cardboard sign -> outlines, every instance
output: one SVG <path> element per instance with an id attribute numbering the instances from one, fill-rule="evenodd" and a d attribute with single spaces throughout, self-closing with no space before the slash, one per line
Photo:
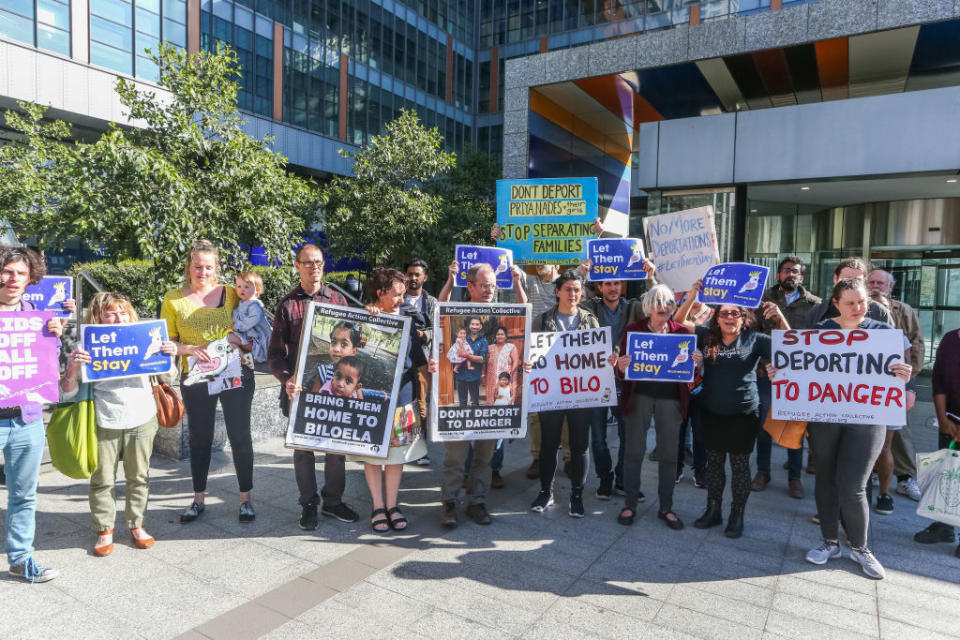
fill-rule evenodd
<path id="1" fill-rule="evenodd" d="M 410 336 L 411 318 L 385 313 L 374 315 L 363 310 L 317 303 L 306 306 L 295 378 L 302 391 L 292 402 L 285 444 L 292 448 L 386 458 L 391 441 L 407 432 L 394 433 L 396 403 Z"/>
<path id="2" fill-rule="evenodd" d="M 709 266 L 717 264 L 719 260 L 712 207 L 707 206 L 694 209 L 643 218 L 644 228 L 649 250 L 647 257 L 657 265 L 657 277 L 659 281 L 669 286 L 677 293 L 688 291 Z"/>
<path id="3" fill-rule="evenodd" d="M 47 322 L 56 315 L 53 311 L 0 312 L 0 407 L 15 407 L 33 404 L 54 403 L 59 400 L 58 380 L 59 374 L 58 339 L 46 329 Z"/>
<path id="4" fill-rule="evenodd" d="M 467 287 L 467 273 L 473 265 L 482 263 L 489 264 L 494 270 L 496 276 L 497 288 L 510 290 L 513 286 L 513 279 L 510 271 L 513 264 L 512 250 L 495 247 L 488 247 L 464 245 L 455 245 L 455 258 L 459 265 L 459 269 L 455 281 L 455 287 Z"/>
<path id="5" fill-rule="evenodd" d="M 906 424 L 906 402 L 904 382 L 890 373 L 890 366 L 904 361 L 904 338 L 901 330 L 849 330 L 817 329 L 811 330 L 776 330 L 772 332 L 772 365 L 779 370 L 772 382 L 772 417 L 776 419 L 849 424 L 876 424 L 897 426 Z"/>
<path id="6" fill-rule="evenodd" d="M 532 337 L 531 358 L 533 365 L 530 382 L 531 399 L 529 411 L 542 411 L 610 406 L 617 405 L 614 370 L 607 360 L 613 351 L 610 326 L 576 331 L 550 332 L 535 332 Z"/>
<path id="7" fill-rule="evenodd" d="M 458 441 L 525 437 L 526 432 L 528 404 L 527 379 L 521 364 L 529 358 L 530 328 L 530 307 L 525 304 L 507 304 L 439 303 L 434 318 L 433 358 L 438 359 L 438 370 L 433 376 L 431 391 L 430 435 L 432 441 Z"/>
<path id="8" fill-rule="evenodd" d="M 27 286 L 22 298 L 33 303 L 38 311 L 55 311 L 58 317 L 64 318 L 70 317 L 71 313 L 63 309 L 62 303 L 66 300 L 73 298 L 73 279 L 69 277 L 53 276 L 44 276 L 38 284 Z"/>
<path id="9" fill-rule="evenodd" d="M 161 320 L 125 324 L 81 325 L 81 346 L 91 357 L 91 363 L 83 365 L 81 372 L 83 381 L 88 382 L 148 375 L 167 374 L 174 366 L 174 356 L 164 354 L 160 350 L 161 343 L 168 340 L 166 322 Z"/>
<path id="10" fill-rule="evenodd" d="M 515 261 L 528 264 L 571 264 L 581 262 L 585 253 L 585 241 L 595 236 L 593 224 L 598 215 L 598 187 L 596 178 L 556 178 L 552 179 L 497 180 L 497 219 L 500 229 L 498 246 L 512 250 Z"/>
<path id="11" fill-rule="evenodd" d="M 589 281 L 620 280 L 642 280 L 647 279 L 647 272 L 643 270 L 644 261 L 643 244 L 641 240 L 632 238 L 604 238 L 587 240 L 587 257 L 592 263 L 589 277 Z"/>
<path id="12" fill-rule="evenodd" d="M 632 381 L 648 381 L 693 382 L 695 367 L 691 354 L 697 347 L 696 335 L 690 334 L 660 334 L 637 332 L 628 332 L 627 337 L 627 354 L 632 358 L 626 371 L 625 378 Z"/>
<path id="13" fill-rule="evenodd" d="M 701 303 L 718 305 L 729 304 L 752 308 L 759 307 L 770 268 L 746 263 L 725 263 L 711 267 L 703 277 L 703 289 L 698 293 L 698 298 Z"/>

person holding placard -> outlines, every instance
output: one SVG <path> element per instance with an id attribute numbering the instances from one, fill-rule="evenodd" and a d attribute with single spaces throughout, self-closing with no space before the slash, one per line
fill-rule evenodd
<path id="1" fill-rule="evenodd" d="M 432 342 L 434 338 L 433 318 L 437 303 L 437 299 L 427 292 L 423 285 L 427 280 L 428 263 L 419 258 L 414 258 L 408 263 L 404 265 L 404 272 L 408 278 L 406 295 L 404 297 L 404 303 L 414 306 L 423 316 L 425 324 L 424 328 L 418 331 L 424 355 L 427 360 L 432 352 Z M 421 366 L 418 375 L 417 395 L 421 419 L 426 422 L 428 416 L 431 377 L 428 373 L 425 366 Z M 430 466 L 430 458 L 426 455 L 416 461 L 419 466 Z"/>
<path id="2" fill-rule="evenodd" d="M 755 370 L 761 360 L 769 361 L 771 354 L 771 337 L 753 329 L 754 317 L 750 310 L 734 305 L 725 304 L 720 306 L 708 325 L 695 327 L 699 348 L 692 356 L 703 365 L 703 386 L 700 395 L 700 413 L 707 454 L 707 506 L 705 512 L 693 525 L 698 528 L 709 528 L 722 523 L 722 498 L 726 482 L 725 468 L 728 455 L 732 473 L 731 484 L 733 498 L 725 536 L 738 539 L 743 533 L 745 508 L 751 489 L 751 481 L 749 459 L 762 423 L 759 413 L 759 400 Z M 774 321 L 779 329 L 789 328 L 779 308 L 771 302 L 761 303 L 763 317 Z M 687 323 L 688 311 L 681 307 L 674 318 L 677 323 Z M 696 281 L 687 298 L 696 296 L 702 286 L 702 281 Z"/>
<path id="3" fill-rule="evenodd" d="M 390 268 L 375 268 L 367 283 L 367 297 L 373 302 L 366 307 L 369 312 L 405 315 L 414 319 L 411 334 L 404 357 L 404 366 L 397 397 L 389 448 L 387 457 L 348 456 L 350 460 L 363 463 L 365 476 L 372 500 L 371 527 L 378 532 L 385 532 L 389 529 L 401 531 L 407 528 L 408 522 L 398 507 L 398 495 L 404 463 L 417 460 L 427 453 L 427 447 L 418 405 L 415 400 L 414 391 L 419 366 L 429 364 L 421 361 L 424 356 L 420 334 L 425 326 L 424 319 L 417 309 L 403 302 L 407 286 L 407 277 L 398 270 Z"/>
<path id="4" fill-rule="evenodd" d="M 885 570 L 867 546 L 870 507 L 866 494 L 866 483 L 885 442 L 887 427 L 882 425 L 824 423 L 810 422 L 808 432 L 815 452 L 817 468 L 815 494 L 823 543 L 806 554 L 807 562 L 822 565 L 841 555 L 838 536 L 841 513 L 850 547 L 850 558 L 859 564 L 864 574 L 873 579 L 885 578 Z M 816 329 L 864 330 L 893 329 L 892 325 L 867 318 L 869 296 L 862 278 L 839 279 L 833 288 L 831 302 L 840 314 L 816 324 Z M 909 360 L 910 341 L 904 337 L 904 361 L 889 366 L 889 372 L 908 383 L 912 370 Z M 772 366 L 768 370 L 772 379 L 777 375 Z"/>
<path id="5" fill-rule="evenodd" d="M 572 409 L 540 412 L 541 442 L 539 454 L 540 468 L 540 492 L 531 505 L 531 511 L 542 512 L 554 503 L 553 485 L 564 420 L 568 425 L 571 451 L 571 488 L 569 516 L 579 518 L 584 517 L 583 490 L 587 469 L 587 449 L 589 445 L 590 427 L 595 409 Z M 534 321 L 534 331 L 547 332 L 569 331 L 599 328 L 599 323 L 593 314 L 579 306 L 582 294 L 582 282 L 573 272 L 566 272 L 557 279 L 557 304 Z M 611 366 L 617 357 L 611 354 Z"/>
<path id="6" fill-rule="evenodd" d="M 5 462 L 4 470 L 8 495 L 5 548 L 12 576 L 31 582 L 46 582 L 59 576 L 58 570 L 38 564 L 33 557 L 35 528 L 36 493 L 45 440 L 45 433 L 42 415 L 43 404 L 32 403 L 19 406 L 0 408 L 0 446 Z M 0 249 L 0 312 L 35 311 L 35 305 L 22 297 L 28 285 L 38 283 L 46 271 L 43 259 L 35 252 L 27 248 L 13 247 Z M 51 318 L 47 324 L 47 330 L 59 339 L 64 326 L 58 318 Z M 75 303 L 72 299 L 63 303 L 72 313 L 75 309 Z"/>
<path id="7" fill-rule="evenodd" d="M 196 520 L 205 510 L 205 495 L 213 441 L 218 399 L 222 408 L 240 491 L 239 522 L 252 522 L 256 516 L 250 501 L 253 478 L 253 449 L 250 428 L 251 409 L 255 382 L 252 368 L 242 367 L 241 386 L 211 395 L 206 383 L 180 385 L 190 437 L 190 460 L 194 494 L 193 502 L 180 516 L 181 524 Z M 169 338 L 177 345 L 177 353 L 183 357 L 183 377 L 189 372 L 188 356 L 202 363 L 212 362 L 213 358 L 206 348 L 209 343 L 225 336 L 236 346 L 241 340 L 232 333 L 232 313 L 239 299 L 233 286 L 218 284 L 219 256 L 216 246 L 204 239 L 193 243 L 185 263 L 185 286 L 166 292 L 161 308 L 161 318 L 166 320 Z"/>
<path id="8" fill-rule="evenodd" d="M 658 447 L 658 490 L 659 508 L 657 516 L 672 530 L 681 530 L 684 525 L 673 511 L 673 495 L 675 485 L 678 449 L 673 443 L 678 442 L 682 425 L 689 406 L 690 396 L 688 384 L 663 381 L 627 381 L 623 383 L 620 399 L 620 406 L 625 419 L 625 439 L 620 448 L 624 450 L 623 481 L 625 493 L 624 507 L 616 519 L 620 524 L 631 525 L 635 519 L 637 503 L 645 498 L 640 491 L 642 463 L 646 452 L 647 434 L 653 417 Z M 620 344 L 616 370 L 619 375 L 624 375 L 631 363 L 632 357 L 628 354 L 626 334 L 630 332 L 689 334 L 692 328 L 670 319 L 676 306 L 674 292 L 665 285 L 656 285 L 645 294 L 642 300 L 643 318 L 626 326 Z M 693 303 L 696 297 L 688 297 L 683 314 Z"/>
<path id="9" fill-rule="evenodd" d="M 149 469 L 154 440 L 158 427 L 156 406 L 150 381 L 147 375 L 92 382 L 92 393 L 96 415 L 98 465 L 90 479 L 89 500 L 94 529 L 99 535 L 93 550 L 95 555 L 103 557 L 111 554 L 114 549 L 113 536 L 116 517 L 115 487 L 118 462 L 122 456 L 125 481 L 125 518 L 136 548 L 147 549 L 154 545 L 154 539 L 143 527 L 149 492 Z M 137 313 L 129 299 L 122 294 L 101 292 L 94 295 L 86 314 L 85 324 L 127 324 L 138 321 Z M 90 353 L 82 348 L 71 353 L 69 367 L 60 384 L 63 400 L 71 400 L 79 391 L 78 378 L 82 365 L 92 362 Z M 160 343 L 160 352 L 173 356 L 178 349 L 171 340 Z"/>

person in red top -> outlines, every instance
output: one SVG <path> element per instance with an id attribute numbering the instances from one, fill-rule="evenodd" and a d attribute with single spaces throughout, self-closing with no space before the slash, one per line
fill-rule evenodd
<path id="1" fill-rule="evenodd" d="M 321 250 L 313 244 L 305 244 L 297 251 L 296 268 L 300 277 L 300 284 L 286 295 L 277 305 L 267 356 L 272 374 L 281 382 L 280 407 L 284 416 L 288 418 L 290 400 L 299 392 L 294 377 L 306 304 L 311 301 L 329 304 L 347 306 L 346 298 L 323 283 L 324 259 Z M 326 452 L 324 468 L 324 486 L 319 496 L 317 492 L 316 463 L 314 451 L 294 450 L 294 467 L 302 511 L 299 525 L 301 529 L 312 530 L 318 527 L 318 504 L 322 495 L 322 514 L 344 522 L 356 522 L 358 514 L 342 501 L 345 484 L 345 456 Z"/>

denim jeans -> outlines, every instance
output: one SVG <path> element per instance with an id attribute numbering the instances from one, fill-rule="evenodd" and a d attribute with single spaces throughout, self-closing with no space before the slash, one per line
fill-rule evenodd
<path id="1" fill-rule="evenodd" d="M 771 471 L 770 462 L 773 442 L 771 435 L 762 427 L 758 433 L 756 448 L 757 456 L 757 471 L 769 475 Z M 759 407 L 761 420 L 765 420 L 771 406 L 771 384 L 769 378 L 763 377 L 758 377 L 757 382 L 760 403 Z M 803 455 L 803 447 L 796 449 L 788 449 L 788 479 L 799 479 L 801 475 Z"/>
<path id="2" fill-rule="evenodd" d="M 36 494 L 45 438 L 45 433 L 42 419 L 27 423 L 20 418 L 0 419 L 0 448 L 3 452 L 8 496 L 5 549 L 10 566 L 22 564 L 32 553 L 35 529 Z"/>
<path id="3" fill-rule="evenodd" d="M 622 485 L 623 477 L 624 445 L 624 433 L 625 427 L 623 417 L 619 407 L 602 407 L 594 411 L 594 415 L 591 425 L 591 450 L 593 455 L 595 468 L 598 478 L 602 481 L 612 476 L 616 485 Z M 619 441 L 616 466 L 613 467 L 612 457 L 607 442 L 607 419 L 611 412 L 616 420 Z"/>

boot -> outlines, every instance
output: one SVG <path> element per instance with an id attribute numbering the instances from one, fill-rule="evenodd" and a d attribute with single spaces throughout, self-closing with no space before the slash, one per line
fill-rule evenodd
<path id="1" fill-rule="evenodd" d="M 743 533 L 744 522 L 743 518 L 744 512 L 744 507 L 732 507 L 728 521 L 727 527 L 725 528 L 724 535 L 729 538 L 737 538 L 741 537 Z"/>
<path id="2" fill-rule="evenodd" d="M 722 515 L 721 504 L 719 500 L 708 500 L 707 507 L 703 515 L 694 522 L 695 528 L 702 529 L 710 528 L 717 525 L 722 524 Z"/>

